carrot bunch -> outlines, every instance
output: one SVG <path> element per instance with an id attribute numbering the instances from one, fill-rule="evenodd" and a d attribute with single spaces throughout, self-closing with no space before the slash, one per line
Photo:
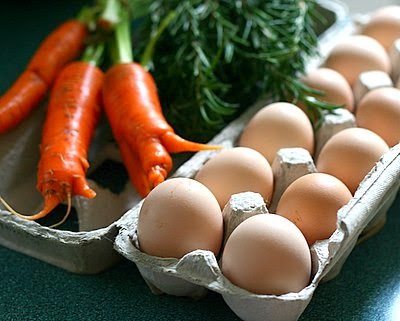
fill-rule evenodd
<path id="1" fill-rule="evenodd" d="M 170 153 L 188 151 L 193 152 L 221 148 L 217 146 L 195 143 L 184 139 L 175 134 L 173 129 L 163 116 L 154 80 L 149 72 L 138 63 L 133 62 L 129 63 L 117 63 L 106 72 L 103 89 L 103 97 L 104 109 L 116 140 L 119 146 L 121 155 L 127 169 L 130 178 L 139 193 L 144 197 L 156 186 L 165 180 L 172 168 L 172 161 Z"/>
<path id="2" fill-rule="evenodd" d="M 221 147 L 187 141 L 177 135 L 164 117 L 153 77 L 143 66 L 133 61 L 130 37 L 130 22 L 129 17 L 119 1 L 109 0 L 105 3 L 114 10 L 119 19 L 118 23 L 107 26 L 113 26 L 114 56 L 113 64 L 104 74 L 99 63 L 103 55 L 105 41 L 98 41 L 95 45 L 86 43 L 89 30 L 85 24 L 76 20 L 68 21 L 49 35 L 34 55 L 26 69 L 11 88 L 0 99 L 0 132 L 8 131 L 20 123 L 37 105 L 50 89 L 49 100 L 45 122 L 43 127 L 37 176 L 37 188 L 44 198 L 43 209 L 32 215 L 25 215 L 17 212 L 0 197 L 0 200 L 9 211 L 25 219 L 36 220 L 47 215 L 58 205 L 63 202 L 68 202 L 68 210 L 60 225 L 70 213 L 72 197 L 78 195 L 89 198 L 95 197 L 96 193 L 89 186 L 85 176 L 89 166 L 87 158 L 88 150 L 103 107 L 131 181 L 141 196 L 145 197 L 151 189 L 165 180 L 172 169 L 172 159 L 170 153 L 216 149 Z M 75 60 L 84 49 L 83 58 L 79 61 Z M 100 25 L 104 25 L 103 18 Z"/>
<path id="3" fill-rule="evenodd" d="M 188 141 L 177 135 L 164 117 L 157 91 L 157 87 L 151 74 L 141 64 L 133 62 L 129 19 L 126 11 L 117 8 L 117 14 L 121 19 L 115 27 L 114 33 L 115 37 L 114 65 L 107 70 L 102 91 L 104 108 L 115 138 L 119 146 L 120 152 L 131 180 L 140 195 L 144 197 L 156 186 L 165 180 L 172 168 L 172 161 L 170 153 L 185 152 L 194 152 L 204 150 L 218 149 L 221 147 Z"/>

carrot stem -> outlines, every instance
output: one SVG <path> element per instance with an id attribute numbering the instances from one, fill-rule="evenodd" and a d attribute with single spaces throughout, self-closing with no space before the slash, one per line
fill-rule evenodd
<path id="1" fill-rule="evenodd" d="M 81 22 L 87 24 L 91 23 L 93 21 L 94 17 L 94 12 L 92 7 L 85 6 L 83 7 L 82 7 L 76 16 L 76 19 Z"/>
<path id="2" fill-rule="evenodd" d="M 156 30 L 152 35 L 145 49 L 140 62 L 142 66 L 143 66 L 147 69 L 149 69 L 151 64 L 154 51 L 157 42 L 164 31 L 175 18 L 177 16 L 177 12 L 173 10 L 174 11 L 170 11 L 168 15 L 164 17 L 159 26 Z"/>
<path id="3" fill-rule="evenodd" d="M 132 41 L 131 42 L 130 23 L 129 14 L 127 10 L 124 10 L 120 7 L 114 9 L 119 11 L 118 14 L 120 18 L 119 22 L 116 26 L 114 30 L 115 35 L 114 39 L 114 43 L 113 62 L 116 63 L 129 63 L 133 62 Z"/>
<path id="4" fill-rule="evenodd" d="M 99 19 L 104 27 L 105 25 L 106 27 L 111 29 L 111 28 L 120 22 L 120 17 L 119 12 L 120 8 L 120 4 L 119 0 L 106 0 L 101 14 Z"/>
<path id="5" fill-rule="evenodd" d="M 94 66 L 99 66 L 103 60 L 103 56 L 105 48 L 105 44 L 103 43 L 95 43 L 97 44 L 92 44 L 87 46 L 82 56 L 81 61 L 85 62 Z"/>

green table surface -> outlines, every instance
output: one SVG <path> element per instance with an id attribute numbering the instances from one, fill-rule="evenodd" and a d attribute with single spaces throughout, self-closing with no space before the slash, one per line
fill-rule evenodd
<path id="1" fill-rule="evenodd" d="M 237 320 L 237 318 L 224 302 L 219 294 L 209 292 L 205 298 L 196 301 L 188 298 L 180 298 L 164 295 L 157 296 L 152 294 L 133 263 L 124 259 L 112 269 L 96 275 L 77 275 L 0 246 L 0 320 L 192 320 Z M 396 321 L 400 319 L 400 202 L 398 197 L 388 213 L 388 221 L 379 233 L 356 247 L 346 262 L 340 274 L 334 280 L 321 284 L 317 289 L 312 300 L 300 320 L 363 320 Z M 0 89 L 2 93 L 23 68 L 40 40 L 63 19 L 73 16 L 81 5 L 81 0 L 55 2 L 49 1 L 9 1 L 3 4 L 0 14 L 0 37 L 2 41 L 0 51 Z"/>

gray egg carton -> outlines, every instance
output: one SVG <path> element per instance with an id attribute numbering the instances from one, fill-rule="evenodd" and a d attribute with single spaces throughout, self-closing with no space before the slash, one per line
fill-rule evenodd
<path id="1" fill-rule="evenodd" d="M 329 239 L 316 242 L 311 248 L 313 266 L 312 279 L 309 285 L 301 291 L 278 296 L 272 295 L 256 295 L 239 288 L 229 282 L 223 275 L 219 267 L 218 260 L 212 252 L 201 250 L 192 251 L 180 259 L 154 257 L 141 252 L 137 245 L 136 231 L 138 218 L 142 202 L 127 212 L 118 223 L 119 231 L 114 244 L 117 251 L 136 264 L 142 276 L 154 294 L 164 293 L 177 296 L 186 296 L 196 298 L 203 296 L 210 290 L 221 294 L 230 308 L 243 320 L 264 320 L 267 314 L 269 320 L 297 320 L 308 304 L 318 284 L 336 276 L 353 248 L 361 239 L 374 233 L 383 225 L 386 219 L 386 212 L 396 197 L 400 182 L 400 144 L 385 154 L 365 178 L 349 203 L 338 211 L 337 229 Z M 226 239 L 230 232 L 242 221 L 250 216 L 268 212 L 273 213 L 277 203 L 285 188 L 298 177 L 316 171 L 313 159 L 306 149 L 298 148 L 286 148 L 279 151 L 272 167 L 275 180 L 275 189 L 271 205 L 267 208 L 261 196 L 257 193 L 247 192 L 233 195 L 223 211 Z M 255 105 L 221 132 L 212 142 L 229 148 L 233 147 L 245 125 L 261 106 Z M 325 123 L 316 135 L 324 140 L 341 129 L 355 126 L 354 115 L 342 109 L 340 113 L 330 115 Z M 197 154 L 179 168 L 173 176 L 193 178 L 204 163 L 219 151 Z"/>

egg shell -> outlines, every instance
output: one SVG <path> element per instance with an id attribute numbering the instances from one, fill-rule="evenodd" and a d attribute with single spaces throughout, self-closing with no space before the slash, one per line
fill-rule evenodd
<path id="1" fill-rule="evenodd" d="M 226 243 L 221 260 L 221 272 L 234 284 L 255 294 L 273 294 L 278 295 L 301 290 L 309 284 L 311 273 L 311 255 L 306 241 L 300 230 L 290 220 L 274 214 L 259 214 L 244 220 L 232 233 Z"/>
<path id="2" fill-rule="evenodd" d="M 369 92 L 360 102 L 357 109 L 356 120 L 359 127 L 366 128 L 374 132 L 384 139 L 387 144 L 392 147 L 400 142 L 400 89 L 389 87 L 384 88 L 379 88 Z"/>
<path id="3" fill-rule="evenodd" d="M 389 50 L 396 39 L 400 38 L 400 5 L 389 5 L 387 6 L 381 7 L 374 11 L 370 17 L 369 21 L 362 27 L 360 33 L 364 35 L 369 36 L 375 39 L 387 50 Z"/>
<path id="4" fill-rule="evenodd" d="M 280 199 L 275 213 L 284 217 L 290 220 L 301 230 L 310 246 L 319 240 L 328 239 L 336 229 L 337 225 L 337 214 L 338 210 L 349 202 L 352 197 L 351 193 L 345 184 L 335 177 L 331 175 L 323 173 L 312 173 L 300 177 L 287 187 Z"/>
<path id="5" fill-rule="evenodd" d="M 336 44 L 329 54 L 324 64 L 324 67 L 333 69 L 342 74 L 352 88 L 354 86 L 360 74 L 363 72 L 371 70 L 379 70 L 389 74 L 391 71 L 391 66 L 388 54 L 384 48 L 379 42 L 372 38 L 364 35 L 353 35 L 345 38 Z"/>
<path id="6" fill-rule="evenodd" d="M 387 152 L 389 148 L 385 141 L 375 133 L 367 129 L 361 128 L 348 128 L 339 132 L 331 137 L 324 146 L 321 151 L 316 162 L 317 170 L 324 173 L 330 174 L 338 178 L 348 187 L 353 195 L 363 179 L 379 160 L 383 154 Z"/>
<path id="7" fill-rule="evenodd" d="M 312 125 L 308 117 L 300 108 L 293 104 L 284 102 L 276 102 L 267 105 L 255 114 L 244 129 L 238 141 L 238 145 L 255 149 L 266 157 L 270 164 L 272 164 L 276 156 L 277 151 L 282 148 L 297 147 L 301 147 L 309 151 L 312 156 L 314 152 L 314 133 Z"/>
<path id="8" fill-rule="evenodd" d="M 137 234 L 139 245 L 142 251 L 154 256 L 179 258 L 192 251 L 197 249 L 210 250 L 217 256 L 222 245 L 223 231 L 223 223 L 222 212 L 216 199 L 209 189 L 199 182 L 189 178 L 172 178 L 156 186 L 145 199 L 140 211 L 137 229 Z"/>
<path id="9" fill-rule="evenodd" d="M 236 193 L 249 191 L 260 193 L 264 198 L 266 203 L 269 204 L 271 200 L 273 191 L 273 176 L 271 166 L 262 154 L 253 149 L 245 147 L 233 147 L 235 148 L 225 149 L 207 161 L 201 169 L 196 174 L 195 179 L 205 185 L 215 196 L 221 208 L 225 206 L 231 196 Z"/>
<path id="10" fill-rule="evenodd" d="M 394 83 L 398 82 L 399 77 L 400 79 L 400 38 L 396 40 L 395 40 L 389 52 L 390 62 L 391 60 L 392 69 L 391 76 Z"/>
<path id="11" fill-rule="evenodd" d="M 354 100 L 353 93 L 352 89 L 347 81 L 340 73 L 335 70 L 327 68 L 321 67 L 310 71 L 304 76 L 301 79 L 305 84 L 314 89 L 324 93 L 321 95 L 315 94 L 313 96 L 322 101 L 329 103 L 338 105 L 343 106 L 350 111 L 353 111 L 354 107 Z"/>

